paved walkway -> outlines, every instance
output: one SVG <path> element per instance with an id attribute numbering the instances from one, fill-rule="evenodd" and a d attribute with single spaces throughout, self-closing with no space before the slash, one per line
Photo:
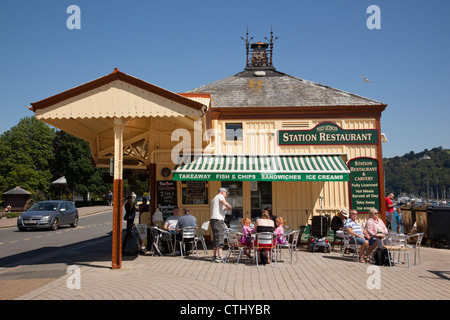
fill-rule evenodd
<path id="1" fill-rule="evenodd" d="M 207 256 L 200 250 L 198 258 L 195 254 L 185 258 L 177 256 L 124 256 L 121 269 L 112 270 L 110 256 L 75 267 L 78 271 L 69 273 L 23 295 L 18 300 L 202 300 L 384 300 L 409 300 L 413 299 L 430 300 L 450 300 L 450 250 L 421 247 L 421 263 L 414 267 L 414 251 L 411 250 L 411 269 L 404 265 L 396 265 L 392 267 L 379 267 L 343 259 L 338 251 L 329 253 L 307 252 L 304 247 L 299 247 L 296 260 L 291 265 L 288 261 L 280 262 L 276 268 L 274 263 L 258 267 L 246 260 L 239 263 L 220 264 L 210 261 L 211 250 Z M 80 283 L 80 288 L 73 287 Z M 282 258 L 287 258 L 287 252 Z"/>
<path id="2" fill-rule="evenodd" d="M 154 300 L 312 300 L 320 299 L 327 300 L 339 299 L 346 300 L 404 300 L 417 299 L 450 300 L 450 250 L 423 247 L 421 251 L 422 264 L 413 267 L 414 253 L 411 257 L 412 265 L 409 270 L 406 265 L 397 265 L 391 268 L 359 263 L 342 258 L 338 251 L 327 254 L 317 252 L 311 253 L 301 248 L 297 255 L 297 262 L 291 264 L 287 261 L 258 267 L 247 261 L 241 262 L 237 265 L 233 263 L 219 264 L 211 261 L 210 256 L 199 252 L 199 258 L 195 254 L 185 258 L 177 256 L 148 256 L 124 257 L 121 270 L 111 270 L 111 262 L 105 259 L 80 266 L 80 289 L 68 289 L 75 284 L 75 273 L 68 274 L 43 287 L 24 295 L 18 299 L 40 299 L 121 300 L 125 299 Z M 378 273 L 379 283 L 374 279 Z"/>

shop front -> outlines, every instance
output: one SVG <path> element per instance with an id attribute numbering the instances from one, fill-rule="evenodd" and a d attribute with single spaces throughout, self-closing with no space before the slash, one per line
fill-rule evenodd
<path id="1" fill-rule="evenodd" d="M 284 217 L 293 229 L 308 225 L 314 215 L 328 214 L 332 217 L 342 208 L 354 208 L 363 213 L 373 206 L 384 212 L 384 186 L 380 120 L 386 104 L 279 72 L 272 65 L 273 36 L 268 43 L 247 44 L 247 64 L 242 72 L 184 93 L 176 94 L 118 71 L 33 104 L 32 109 L 38 119 L 89 142 L 93 162 L 100 167 L 109 167 L 113 158 L 114 169 L 113 268 L 120 268 L 121 214 L 123 193 L 122 170 L 126 168 L 149 171 L 149 187 L 151 198 L 151 212 L 160 209 L 165 217 L 170 216 L 173 207 L 189 207 L 199 226 L 210 217 L 210 201 L 222 186 L 231 192 L 228 200 L 233 208 L 230 219 L 257 218 L 265 208 L 271 208 L 274 215 Z"/>

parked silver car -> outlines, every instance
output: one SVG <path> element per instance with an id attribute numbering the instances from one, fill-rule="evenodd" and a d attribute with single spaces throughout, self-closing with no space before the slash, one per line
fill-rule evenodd
<path id="1" fill-rule="evenodd" d="M 41 201 L 37 203 L 17 218 L 17 226 L 20 231 L 24 231 L 30 228 L 48 228 L 52 230 L 57 230 L 60 225 L 69 225 L 72 227 L 77 227 L 78 223 L 78 211 L 73 202 L 67 201 L 61 201 L 54 200 L 50 201 Z"/>

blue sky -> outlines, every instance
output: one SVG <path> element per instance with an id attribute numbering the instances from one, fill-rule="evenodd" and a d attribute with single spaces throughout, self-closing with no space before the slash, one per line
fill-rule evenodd
<path id="1" fill-rule="evenodd" d="M 38 1 L 2 0 L 0 4 L 0 134 L 14 126 L 24 117 L 34 115 L 26 106 L 50 96 L 108 74 L 116 67 L 121 71 L 174 92 L 184 92 L 242 71 L 245 66 L 245 46 L 240 37 L 245 35 L 247 26 L 254 41 L 262 41 L 269 36 L 271 25 L 277 37 L 274 50 L 274 65 L 278 71 L 383 102 L 389 105 L 381 117 L 382 132 L 386 134 L 388 142 L 383 144 L 383 156 L 390 157 L 440 146 L 450 149 L 450 61 L 450 1 L 446 0 L 338 0 L 281 0 L 275 1 L 257 0 L 189 0 L 134 0 L 124 1 L 44 0 Z M 69 30 L 65 22 L 71 15 L 65 12 L 70 5 L 77 5 L 81 10 L 81 30 Z M 365 12 L 370 5 L 377 5 L 381 12 L 381 29 L 367 29 L 366 21 L 372 15 Z M 363 83 L 363 74 L 374 83 Z"/>

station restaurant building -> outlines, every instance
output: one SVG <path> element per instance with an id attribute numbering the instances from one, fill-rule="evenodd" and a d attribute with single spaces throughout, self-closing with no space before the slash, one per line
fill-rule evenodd
<path id="1" fill-rule="evenodd" d="M 184 93 L 174 93 L 117 70 L 105 76 L 32 104 L 31 109 L 38 119 L 89 142 L 94 165 L 108 168 L 114 158 L 114 217 L 113 236 L 120 231 L 123 193 L 122 172 L 124 168 L 148 170 L 152 214 L 158 207 L 167 217 L 174 206 L 190 208 L 200 225 L 209 218 L 211 201 L 221 187 L 227 188 L 230 194 L 227 200 L 233 207 L 231 219 L 259 217 L 263 208 L 270 207 L 274 215 L 284 217 L 293 230 L 310 223 L 313 215 L 328 214 L 332 217 L 342 208 L 359 210 L 361 223 L 368 218 L 366 213 L 370 207 L 376 207 L 384 215 L 384 185 L 380 118 L 387 104 L 289 75 L 276 70 L 272 63 L 273 36 L 268 43 L 259 42 L 250 44 L 246 38 L 247 62 L 243 71 Z M 120 261 L 114 262 L 114 256 L 120 255 L 121 236 L 117 235 L 113 248 L 113 267 L 120 267 Z"/>

